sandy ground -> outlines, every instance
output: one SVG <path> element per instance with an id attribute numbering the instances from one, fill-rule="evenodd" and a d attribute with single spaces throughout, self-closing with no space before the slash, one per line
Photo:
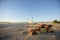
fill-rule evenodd
<path id="1" fill-rule="evenodd" d="M 31 35 L 33 36 L 28 35 L 28 31 L 27 33 L 28 29 L 28 27 L 23 26 L 25 25 L 21 26 L 16 25 L 18 26 L 12 26 L 8 27 L 0 28 L 0 40 L 60 40 L 60 24 L 53 24 L 53 28 L 55 29 L 54 33 L 41 33 L 37 35 Z"/>

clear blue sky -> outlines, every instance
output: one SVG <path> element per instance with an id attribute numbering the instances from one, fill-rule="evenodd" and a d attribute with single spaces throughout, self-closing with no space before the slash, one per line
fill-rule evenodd
<path id="1" fill-rule="evenodd" d="M 58 0 L 0 0 L 0 21 L 9 21 L 22 22 L 26 22 L 28 20 L 26 19 L 31 19 L 33 16 L 34 21 L 51 21 L 55 19 L 60 20 L 60 1 Z"/>

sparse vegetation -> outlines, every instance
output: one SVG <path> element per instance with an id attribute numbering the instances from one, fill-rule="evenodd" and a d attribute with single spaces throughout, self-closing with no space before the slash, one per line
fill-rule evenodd
<path id="1" fill-rule="evenodd" d="M 53 20 L 53 23 L 60 23 L 60 21 L 56 20 Z"/>
<path id="2" fill-rule="evenodd" d="M 9 29 L 7 29 L 8 27 L 3 27 L 3 28 L 0 28 L 0 40 L 56 40 L 56 37 L 57 39 L 60 39 L 60 24 L 52 24 L 54 29 L 56 27 L 56 29 L 54 30 L 55 32 L 53 33 L 48 32 L 48 33 L 44 33 L 44 32 L 43 33 L 41 32 L 40 34 L 38 31 L 37 33 L 39 33 L 38 35 L 32 35 L 31 37 L 30 35 L 28 34 L 29 32 L 28 32 L 28 27 L 25 26 L 24 28 L 24 25 L 21 27 L 21 25 L 16 24 L 14 26 L 12 26 L 12 28 Z M 14 26 L 17 25 L 15 28 Z M 3 24 L 4 26 L 7 26 Z M 29 26 L 29 28 L 32 28 Z M 42 32 L 44 29 L 42 29 Z M 11 27 L 10 25 L 9 27 Z M 3 29 L 1 30 L 1 29 Z M 27 24 L 26 24 L 27 25 Z M 32 27 L 33 28 L 33 27 Z M 55 31 L 56 30 L 56 31 Z M 56 36 L 57 35 L 57 36 Z"/>

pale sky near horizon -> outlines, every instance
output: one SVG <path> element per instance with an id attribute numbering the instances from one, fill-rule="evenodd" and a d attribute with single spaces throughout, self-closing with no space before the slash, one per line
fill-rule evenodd
<path id="1" fill-rule="evenodd" d="M 28 18 L 28 20 L 32 19 L 33 16 L 33 20 L 37 22 L 38 21 L 51 21 L 55 19 L 60 20 L 60 0 L 0 0 L 0 22 L 13 22 L 11 21 L 18 22 L 26 22 L 27 20 Z"/>

